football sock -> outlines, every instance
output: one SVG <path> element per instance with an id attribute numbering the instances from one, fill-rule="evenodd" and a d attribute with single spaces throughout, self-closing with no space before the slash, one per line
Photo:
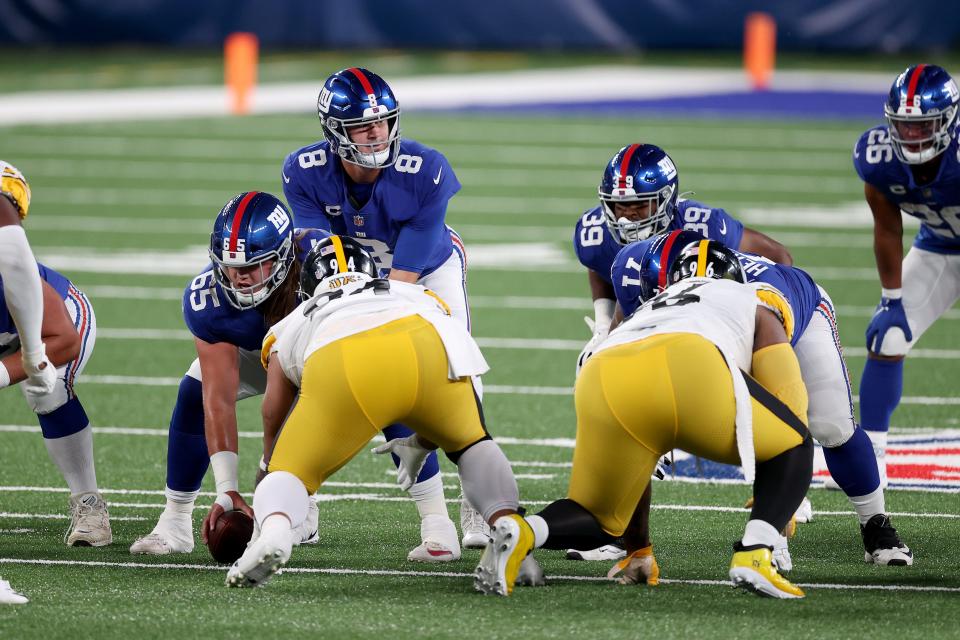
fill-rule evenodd
<path id="1" fill-rule="evenodd" d="M 75 495 L 90 492 L 97 492 L 97 486 L 93 450 L 92 428 L 88 425 L 71 435 L 55 438 L 44 438 L 44 442 L 49 455 L 60 471 L 70 490 L 71 494 Z"/>
<path id="2" fill-rule="evenodd" d="M 539 540 L 540 533 L 538 533 L 539 524 L 534 528 L 535 519 L 539 517 L 545 522 L 549 536 L 539 546 L 550 549 L 593 549 L 604 545 L 617 543 L 617 539 L 603 530 L 594 515 L 574 501 L 566 498 L 554 502 L 535 515 L 527 518 L 534 530 L 535 538 Z"/>
<path id="3" fill-rule="evenodd" d="M 892 414 L 900 402 L 902 393 L 904 360 L 882 360 L 867 358 L 859 387 L 861 425 L 868 431 L 888 432 Z"/>
<path id="4" fill-rule="evenodd" d="M 770 524 L 779 532 L 785 527 L 807 493 L 812 475 L 813 463 L 813 448 L 812 439 L 808 435 L 802 443 L 769 460 L 757 463 L 754 485 L 754 504 L 750 515 L 751 520 L 762 520 Z"/>
<path id="5" fill-rule="evenodd" d="M 179 491 L 166 487 L 165 492 L 166 500 L 166 504 L 164 512 L 177 515 L 184 514 L 189 517 L 192 513 L 196 499 L 199 494 L 199 489 L 195 491 Z"/>
<path id="6" fill-rule="evenodd" d="M 407 491 L 414 501 L 421 519 L 429 515 L 438 515 L 448 519 L 448 513 L 443 490 L 441 475 L 437 473 L 428 479 L 417 482 Z"/>
<path id="7" fill-rule="evenodd" d="M 460 452 L 456 459 L 464 497 L 482 516 L 487 523 L 495 512 L 504 510 L 517 511 L 519 504 L 519 491 L 509 462 L 497 444 L 489 439 L 484 439 Z"/>
<path id="8" fill-rule="evenodd" d="M 168 437 L 166 486 L 171 490 L 187 493 L 199 491 L 204 476 L 209 465 L 209 458 L 204 431 L 204 419 L 201 381 L 185 375 L 180 383 L 175 407 L 171 418 Z"/>
<path id="9" fill-rule="evenodd" d="M 880 485 L 880 478 L 872 443 L 868 435 L 860 427 L 856 427 L 852 436 L 842 445 L 835 447 L 823 447 L 822 451 L 830 474 L 844 492 L 849 496 L 863 496 L 873 493 Z"/>
<path id="10" fill-rule="evenodd" d="M 885 513 L 885 501 L 883 489 L 878 486 L 874 491 L 868 494 L 860 496 L 849 496 L 849 499 L 855 508 L 860 524 L 864 525 L 875 515 Z"/>
<path id="11" fill-rule="evenodd" d="M 296 528 L 307 518 L 309 496 L 302 481 L 294 475 L 285 471 L 270 472 L 261 482 L 256 489 L 254 496 L 253 508 L 262 531 L 265 518 L 275 513 L 283 514 L 289 519 L 288 528 Z"/>
<path id="12" fill-rule="evenodd" d="M 765 521 L 757 519 L 750 519 L 746 525 L 743 537 L 741 543 L 743 547 L 750 547 L 756 545 L 761 545 L 773 548 L 780 538 L 779 530 L 769 523 Z"/>
<path id="13" fill-rule="evenodd" d="M 540 515 L 531 515 L 524 518 L 530 526 L 534 533 L 535 539 L 534 547 L 539 548 L 543 546 L 549 537 L 550 529 L 546 521 Z"/>

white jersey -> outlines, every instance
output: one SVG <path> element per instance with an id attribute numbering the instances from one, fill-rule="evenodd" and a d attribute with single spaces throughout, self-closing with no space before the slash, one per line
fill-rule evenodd
<path id="1" fill-rule="evenodd" d="M 265 366 L 269 355 L 276 353 L 285 376 L 299 388 L 305 362 L 316 351 L 337 340 L 369 330 L 412 315 L 419 315 L 435 328 L 445 348 L 449 367 L 448 375 L 451 380 L 484 374 L 489 368 L 478 346 L 461 322 L 452 318 L 446 303 L 431 291 L 419 285 L 389 280 L 374 280 L 354 273 L 330 280 L 333 289 L 316 295 L 303 303 L 268 331 L 263 343 L 262 361 Z"/>
<path id="2" fill-rule="evenodd" d="M 774 312 L 783 324 L 789 340 L 792 335 L 794 324 L 791 308 L 783 294 L 773 287 L 764 283 L 741 284 L 733 281 L 704 278 L 690 278 L 678 282 L 647 302 L 620 325 L 595 349 L 594 353 L 661 334 L 683 333 L 700 335 L 717 346 L 731 372 L 736 408 L 736 435 L 738 450 L 746 481 L 753 482 L 755 470 L 755 456 L 753 448 L 752 413 L 750 394 L 741 371 L 751 372 L 757 306 L 762 306 Z"/>

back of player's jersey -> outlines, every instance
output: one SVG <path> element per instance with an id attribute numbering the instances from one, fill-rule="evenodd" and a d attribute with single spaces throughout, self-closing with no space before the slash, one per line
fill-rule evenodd
<path id="1" fill-rule="evenodd" d="M 795 346 L 809 323 L 821 300 L 819 288 L 811 276 L 801 269 L 795 267 L 777 264 L 766 258 L 758 255 L 736 252 L 749 282 L 759 282 L 769 284 L 782 293 L 789 303 L 793 313 L 795 325 L 791 344 Z"/>
<path id="2" fill-rule="evenodd" d="M 866 131 L 854 147 L 853 162 L 856 170 L 861 179 L 875 187 L 888 199 L 899 207 L 901 211 L 920 220 L 921 226 L 913 244 L 919 248 L 932 252 L 953 254 L 960 253 L 960 149 L 955 132 L 949 146 L 940 156 L 940 165 L 937 176 L 929 183 L 918 186 L 911 169 L 897 158 L 891 144 L 888 127 L 879 126 Z"/>
<path id="3" fill-rule="evenodd" d="M 582 265 L 595 272 L 616 288 L 616 276 L 611 273 L 617 255 L 625 247 L 616 241 L 606 225 L 602 209 L 598 206 L 582 214 L 575 226 L 573 242 L 575 252 Z M 667 230 L 690 230 L 696 232 L 709 239 L 719 241 L 733 250 L 739 247 L 743 233 L 744 225 L 722 209 L 710 207 L 694 200 L 680 200 Z"/>
<path id="4" fill-rule="evenodd" d="M 671 333 L 690 333 L 702 336 L 717 346 L 735 361 L 740 368 L 746 371 L 750 370 L 754 338 L 757 306 L 764 303 L 760 295 L 778 295 L 763 284 L 743 284 L 731 281 L 702 278 L 689 278 L 674 284 L 641 306 L 636 312 L 610 333 L 609 337 L 596 349 L 594 353 L 619 345 L 638 341 L 652 336 Z"/>

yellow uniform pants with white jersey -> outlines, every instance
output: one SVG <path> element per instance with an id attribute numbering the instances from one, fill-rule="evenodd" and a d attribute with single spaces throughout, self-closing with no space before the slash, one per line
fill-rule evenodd
<path id="1" fill-rule="evenodd" d="M 735 427 L 736 409 L 731 371 L 716 346 L 700 335 L 669 332 L 610 348 L 593 355 L 582 371 L 576 386 L 577 437 L 568 496 L 593 514 L 607 533 L 618 536 L 624 532 L 660 456 L 675 448 L 715 461 L 731 464 L 740 464 Z M 757 463 L 769 460 L 805 441 L 796 417 L 783 416 L 784 405 L 769 400 L 772 396 L 752 380 L 747 382 L 751 392 L 754 449 Z M 801 390 L 790 384 L 792 394 L 805 393 Z M 792 400 L 805 406 L 806 398 Z M 787 375 L 799 375 L 798 370 Z"/>
<path id="2" fill-rule="evenodd" d="M 287 471 L 298 477 L 312 494 L 333 473 L 351 459 L 386 425 L 401 422 L 448 453 L 456 453 L 487 437 L 480 406 L 469 377 L 452 380 L 448 379 L 448 363 L 443 343 L 433 326 L 418 315 L 411 315 L 372 329 L 337 340 L 317 350 L 305 362 L 298 401 L 279 434 L 269 464 L 269 471 Z"/>

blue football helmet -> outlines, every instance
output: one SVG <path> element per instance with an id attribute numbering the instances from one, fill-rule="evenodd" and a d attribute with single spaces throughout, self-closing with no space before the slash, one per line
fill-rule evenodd
<path id="1" fill-rule="evenodd" d="M 309 251 L 304 259 L 300 275 L 300 287 L 298 293 L 302 301 L 312 297 L 323 282 L 336 276 L 341 276 L 339 281 L 330 283 L 331 290 L 356 279 L 374 279 L 379 277 L 379 269 L 374 259 L 360 243 L 348 236 L 330 235 L 317 241 Z"/>
<path id="2" fill-rule="evenodd" d="M 924 164 L 944 152 L 948 146 L 956 124 L 960 93 L 955 82 L 943 68 L 933 65 L 919 64 L 908 68 L 896 78 L 891 88 L 884 107 L 893 149 L 900 160 L 907 164 Z"/>
<path id="3" fill-rule="evenodd" d="M 701 237 L 697 242 L 688 244 L 682 248 L 679 254 L 671 260 L 666 279 L 668 286 L 685 279 L 694 277 L 703 278 L 724 279 L 742 283 L 746 283 L 746 277 L 738 258 L 733 251 L 718 241 L 705 239 Z"/>
<path id="4" fill-rule="evenodd" d="M 607 164 L 598 189 L 598 193 L 608 228 L 614 239 L 623 244 L 646 239 L 667 229 L 675 212 L 678 198 L 678 172 L 671 158 L 660 148 L 651 144 L 632 144 L 620 149 Z M 630 205 L 640 204 L 650 206 L 647 218 L 635 221 L 615 213 L 615 204 Z"/>
<path id="5" fill-rule="evenodd" d="M 244 192 L 231 199 L 221 210 L 216 219 L 210 241 L 209 254 L 214 266 L 214 276 L 230 304 L 239 309 L 253 308 L 265 301 L 286 279 L 294 259 L 294 243 L 292 218 L 285 205 L 271 194 L 260 192 Z M 248 284 L 234 284 L 226 272 L 230 268 L 248 270 L 252 267 L 259 267 L 259 278 Z"/>
<path id="6" fill-rule="evenodd" d="M 644 302 L 654 297 L 667 287 L 667 269 L 672 262 L 684 247 L 702 240 L 703 236 L 693 231 L 687 230 L 677 230 L 655 236 L 642 242 L 647 247 L 640 257 L 640 303 Z"/>
<path id="7" fill-rule="evenodd" d="M 394 164 L 400 147 L 399 103 L 388 84 L 379 76 L 363 68 L 348 68 L 333 74 L 325 81 L 318 98 L 318 113 L 325 139 L 329 142 L 331 151 L 350 163 L 369 168 L 382 168 Z M 349 128 L 386 120 L 388 127 L 387 138 L 371 143 L 357 143 L 350 138 Z M 383 144 L 387 147 L 377 151 Z"/>

